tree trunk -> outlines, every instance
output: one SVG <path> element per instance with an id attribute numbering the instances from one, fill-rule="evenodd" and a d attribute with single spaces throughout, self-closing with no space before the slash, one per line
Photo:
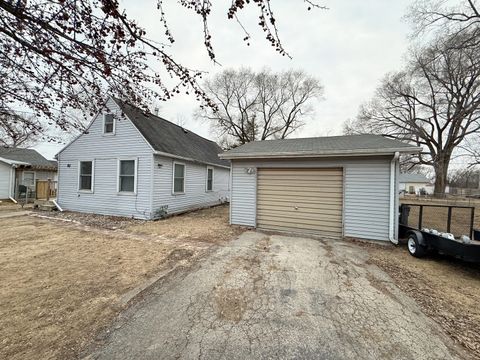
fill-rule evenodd
<path id="1" fill-rule="evenodd" d="M 434 166 L 435 174 L 434 197 L 439 197 L 441 198 L 445 196 L 445 191 L 447 183 L 447 179 L 448 171 L 450 156 L 446 155 L 438 159 Z"/>

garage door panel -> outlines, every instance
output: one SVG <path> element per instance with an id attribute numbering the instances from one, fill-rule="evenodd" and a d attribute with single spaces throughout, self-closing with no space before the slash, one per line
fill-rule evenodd
<path id="1" fill-rule="evenodd" d="M 335 198 L 339 199 L 342 198 L 342 190 L 334 190 L 330 191 L 326 190 L 324 191 L 306 190 L 309 188 L 297 189 L 290 189 L 286 190 L 284 187 L 279 189 L 258 189 L 263 196 L 274 195 L 272 196 L 278 195 L 282 197 L 285 196 L 301 197 L 330 198 Z"/>
<path id="2" fill-rule="evenodd" d="M 316 203 L 296 202 L 290 201 L 286 202 L 276 201 L 259 201 L 257 207 L 258 210 L 267 209 L 275 210 L 278 209 L 283 209 L 287 210 L 292 211 L 297 207 L 300 209 L 307 209 L 313 212 L 322 212 L 322 211 L 331 213 L 336 211 L 340 213 L 336 215 L 341 215 L 342 209 L 342 202 L 328 202 Z"/>
<path id="3" fill-rule="evenodd" d="M 341 228 L 335 228 L 323 227 L 319 232 L 319 228 L 317 226 L 313 226 L 306 224 L 293 223 L 285 222 L 275 222 L 265 222 L 261 229 L 276 231 L 283 231 L 300 233 L 304 233 L 320 235 L 325 236 L 333 236 L 337 238 L 341 236 Z"/>
<path id="4" fill-rule="evenodd" d="M 305 168 L 297 168 L 299 169 L 291 168 L 287 168 L 283 169 L 279 168 L 271 169 L 261 168 L 258 175 L 266 177 L 271 176 L 287 176 L 298 175 L 300 172 L 302 176 L 313 176 L 318 177 L 319 172 L 321 171 L 323 177 L 327 176 L 342 177 L 342 168 L 337 168 L 333 169 L 327 168 L 323 169 L 319 168 L 313 168 L 309 169 Z"/>
<path id="5" fill-rule="evenodd" d="M 328 234 L 339 238 L 342 233 L 343 176 L 343 169 L 259 169 L 257 176 L 257 227 L 264 229 L 318 234 L 324 236 Z"/>
<path id="6" fill-rule="evenodd" d="M 256 188 L 259 190 L 265 190 L 284 191 L 287 189 L 295 191 L 302 191 L 306 188 L 308 188 L 312 191 L 327 193 L 338 192 L 338 186 L 330 182 L 325 184 L 315 183 L 316 182 L 309 183 L 299 182 L 291 185 L 271 182 L 267 185 L 260 185 Z"/>
<path id="7" fill-rule="evenodd" d="M 319 222 L 323 222 L 325 221 L 330 222 L 334 222 L 338 219 L 338 215 L 336 214 L 323 213 L 303 211 L 288 211 L 274 210 L 276 211 L 268 210 L 259 210 L 257 213 L 258 218 L 261 219 L 272 218 L 276 218 L 280 217 L 283 219 L 299 219 L 299 217 L 306 220 L 313 220 Z"/>
<path id="8" fill-rule="evenodd" d="M 318 200 L 310 198 L 306 199 L 304 198 L 299 202 L 298 196 L 285 197 L 283 198 L 270 196 L 272 197 L 258 199 L 257 203 L 257 207 L 265 205 L 274 206 L 297 206 L 300 204 L 304 207 L 307 207 L 315 209 L 332 208 L 342 208 L 342 199 L 336 199 L 338 198 L 330 199 L 326 199 Z"/>
<path id="9" fill-rule="evenodd" d="M 295 206 L 288 204 L 272 204 L 268 205 L 262 204 L 258 206 L 258 212 L 267 211 L 271 211 L 276 212 L 274 211 L 290 212 L 303 213 L 301 212 L 310 213 L 329 214 L 337 217 L 342 215 L 342 209 L 341 205 L 333 205 L 321 206 L 321 205 L 313 207 L 314 204 L 310 204 L 313 206 L 307 206 L 303 204 L 295 210 Z"/>

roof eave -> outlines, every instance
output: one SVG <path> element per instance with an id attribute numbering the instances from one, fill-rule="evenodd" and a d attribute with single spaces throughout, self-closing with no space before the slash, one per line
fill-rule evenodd
<path id="1" fill-rule="evenodd" d="M 174 158 L 177 159 L 196 163 L 200 163 L 213 166 L 220 167 L 227 169 L 230 169 L 230 166 L 224 165 L 208 162 L 201 161 L 196 159 L 181 156 L 159 151 L 154 151 L 155 156 L 156 155 Z"/>
<path id="2" fill-rule="evenodd" d="M 31 164 L 26 162 L 19 161 L 13 160 L 6 158 L 0 157 L 0 161 L 1 161 L 10 165 L 22 165 L 31 166 Z"/>
<path id="3" fill-rule="evenodd" d="M 257 153 L 236 153 L 238 154 L 233 153 L 229 154 L 228 152 L 218 155 L 222 159 L 227 159 L 231 160 L 238 159 L 272 158 L 308 158 L 331 157 L 356 156 L 373 156 L 392 155 L 396 152 L 403 153 L 417 153 L 422 151 L 422 148 L 418 147 L 403 147 L 399 148 L 391 148 L 368 150 L 362 149 L 348 150 L 324 152 L 289 152 Z"/>

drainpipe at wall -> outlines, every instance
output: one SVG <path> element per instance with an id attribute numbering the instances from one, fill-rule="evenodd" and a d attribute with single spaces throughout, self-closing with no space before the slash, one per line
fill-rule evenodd
<path id="1" fill-rule="evenodd" d="M 396 197 L 395 188 L 395 184 L 396 162 L 399 157 L 399 152 L 395 152 L 394 156 L 390 164 L 390 203 L 389 226 L 389 239 L 393 244 L 398 245 L 398 239 L 395 239 L 395 228 L 394 230 L 395 224 L 395 216 L 396 212 L 395 205 L 395 195 Z"/>

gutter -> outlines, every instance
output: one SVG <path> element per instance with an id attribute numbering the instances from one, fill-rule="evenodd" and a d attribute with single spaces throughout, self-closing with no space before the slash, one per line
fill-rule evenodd
<path id="1" fill-rule="evenodd" d="M 245 159 L 268 158 L 283 158 L 287 157 L 294 158 L 300 158 L 313 157 L 317 158 L 321 157 L 346 156 L 371 156 L 390 155 L 393 153 L 399 153 L 403 152 L 410 153 L 414 153 L 422 151 L 422 148 L 418 147 L 404 147 L 400 148 L 390 148 L 367 150 L 358 149 L 350 150 L 343 150 L 318 153 L 312 152 L 295 152 L 251 153 L 250 154 L 246 153 L 230 154 L 228 152 L 218 155 L 222 159 Z"/>
<path id="2" fill-rule="evenodd" d="M 164 152 L 156 151 L 154 151 L 154 155 L 164 156 L 191 162 L 204 164 L 212 166 L 219 167 L 227 169 L 230 169 L 230 166 L 216 164 L 214 163 L 205 162 L 197 160 L 192 158 L 184 157 Z M 219 154 L 220 159 L 221 158 L 221 154 Z"/>
<path id="3" fill-rule="evenodd" d="M 394 235 L 395 231 L 394 232 L 395 222 L 395 215 L 396 211 L 395 206 L 395 198 L 396 194 L 395 187 L 395 181 L 396 163 L 400 155 L 401 154 L 397 151 L 392 159 L 390 163 L 390 203 L 389 201 L 390 206 L 389 223 L 389 239 L 393 244 L 398 245 L 398 239 L 395 239 Z"/>

